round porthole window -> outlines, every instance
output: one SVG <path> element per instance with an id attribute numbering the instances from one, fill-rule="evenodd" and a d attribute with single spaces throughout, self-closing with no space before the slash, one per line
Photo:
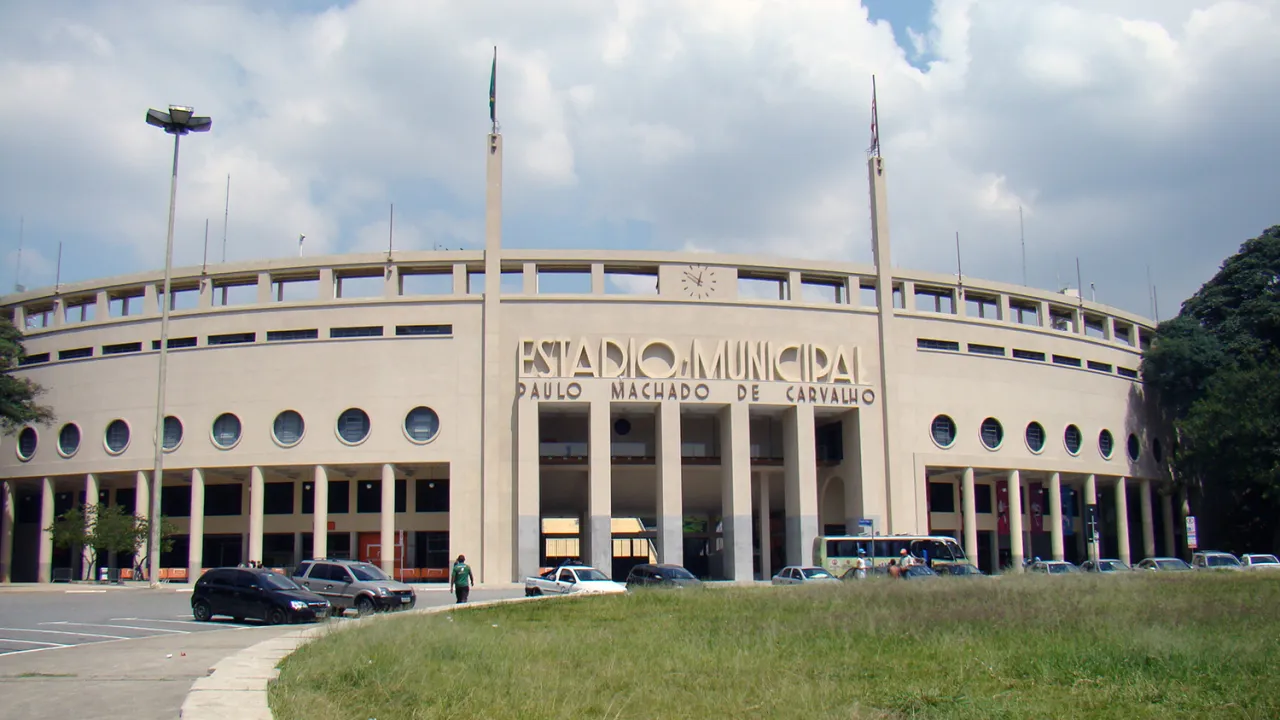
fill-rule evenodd
<path id="1" fill-rule="evenodd" d="M 1127 448 L 1129 459 L 1134 462 L 1139 461 L 1141 448 L 1140 442 L 1136 435 L 1131 433 L 1128 437 L 1127 444 Z"/>
<path id="2" fill-rule="evenodd" d="M 358 444 L 366 439 L 370 430 L 370 420 L 366 412 L 358 408 L 350 408 L 339 415 L 336 430 L 340 439 L 347 444 Z"/>
<path id="3" fill-rule="evenodd" d="M 73 423 L 67 423 L 60 430 L 58 438 L 58 448 L 60 453 L 65 457 L 71 457 L 77 452 L 81 441 L 81 432 L 79 427 Z"/>
<path id="4" fill-rule="evenodd" d="M 419 406 L 410 411 L 406 416 L 404 424 L 405 435 L 413 442 L 418 443 L 427 443 L 434 439 L 439 431 L 439 419 L 437 413 L 429 407 Z"/>
<path id="5" fill-rule="evenodd" d="M 168 416 L 164 418 L 163 429 L 163 449 L 166 451 L 173 451 L 180 445 L 183 437 L 183 426 L 180 420 L 173 416 Z"/>
<path id="6" fill-rule="evenodd" d="M 1003 439 L 1003 429 L 1001 423 L 994 418 L 989 417 L 983 421 L 980 427 L 980 434 L 983 445 L 991 450 L 996 450 L 1001 446 Z"/>
<path id="7" fill-rule="evenodd" d="M 1027 425 L 1025 435 L 1027 445 L 1031 452 L 1038 454 L 1043 451 L 1045 443 L 1045 432 L 1043 426 L 1037 422 L 1033 421 Z"/>
<path id="8" fill-rule="evenodd" d="M 629 434 L 632 428 L 632 426 L 629 420 L 625 418 L 618 418 L 614 423 L 614 433 L 620 436 L 625 436 Z"/>
<path id="9" fill-rule="evenodd" d="M 1103 429 L 1099 435 L 1098 443 L 1099 451 L 1104 459 L 1110 459 L 1114 451 L 1114 440 L 1112 435 L 1109 430 Z"/>
<path id="10" fill-rule="evenodd" d="M 1081 448 L 1082 442 L 1082 438 L 1081 433 L 1078 427 L 1074 425 L 1068 425 L 1064 432 L 1064 444 L 1067 451 L 1073 456 L 1078 454 Z"/>
<path id="11" fill-rule="evenodd" d="M 237 416 L 231 413 L 223 413 L 216 418 L 213 424 L 211 433 L 213 443 L 221 449 L 230 449 L 240 441 L 242 429 L 241 422 Z"/>
<path id="12" fill-rule="evenodd" d="M 287 410 L 278 414 L 273 422 L 272 431 L 274 440 L 283 447 L 293 447 L 301 441 L 305 428 L 304 420 L 298 412 L 291 410 Z"/>
<path id="13" fill-rule="evenodd" d="M 956 435 L 956 426 L 954 421 L 948 415 L 938 415 L 933 420 L 931 424 L 931 435 L 934 442 L 941 447 L 945 449 L 951 447 L 955 441 Z"/>
<path id="14" fill-rule="evenodd" d="M 19 433 L 17 445 L 17 453 L 20 460 L 27 461 L 32 458 L 36 450 L 38 443 L 38 435 L 34 428 L 30 427 L 24 427 Z"/>
<path id="15" fill-rule="evenodd" d="M 123 419 L 115 419 L 108 425 L 104 435 L 104 444 L 109 454 L 118 455 L 124 452 L 127 448 L 129 444 L 131 435 L 129 426 Z"/>

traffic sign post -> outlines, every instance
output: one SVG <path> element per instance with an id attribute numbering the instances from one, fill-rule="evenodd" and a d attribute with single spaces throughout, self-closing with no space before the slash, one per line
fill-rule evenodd
<path id="1" fill-rule="evenodd" d="M 1189 550 L 1194 550 L 1198 548 L 1197 538 L 1196 517 L 1188 515 L 1185 521 L 1185 529 L 1187 546 Z"/>

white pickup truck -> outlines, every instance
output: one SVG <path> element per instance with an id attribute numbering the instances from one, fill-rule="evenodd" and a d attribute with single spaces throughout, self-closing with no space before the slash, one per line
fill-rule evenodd
<path id="1" fill-rule="evenodd" d="M 525 578 L 525 596 L 557 595 L 582 593 L 597 594 L 611 594 L 628 592 L 626 586 L 611 580 L 601 572 L 593 568 L 579 565 L 567 565 L 550 570 L 540 576 L 530 576 Z"/>

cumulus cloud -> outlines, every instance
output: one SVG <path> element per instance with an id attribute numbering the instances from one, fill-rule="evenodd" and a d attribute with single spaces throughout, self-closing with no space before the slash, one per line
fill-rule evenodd
<path id="1" fill-rule="evenodd" d="M 373 251 L 385 248 L 388 204 L 396 204 L 396 248 L 479 247 L 483 229 L 483 166 L 489 61 L 498 45 L 498 111 L 506 146 L 504 229 L 512 246 L 614 246 L 612 227 L 643 227 L 627 244 L 870 262 L 865 159 L 872 73 L 877 77 L 896 266 L 953 273 L 954 234 L 963 236 L 965 275 L 1020 283 L 1019 207 L 1026 220 L 1028 284 L 1052 288 L 1079 263 L 1101 301 L 1148 313 L 1147 265 L 1167 299 L 1188 296 L 1243 239 L 1276 222 L 1277 107 L 1280 13 L 1272 0 L 1082 0 L 1069 4 L 998 0 L 935 0 L 928 27 L 897 28 L 848 0 L 661 0 L 448 3 L 394 0 L 264 5 L 246 0 L 212 0 L 164 7 L 138 1 L 53 2 L 4 5 L 0 23 L 0 223 L 26 218 L 28 254 L 47 259 L 65 242 L 64 281 L 157 267 L 162 260 L 171 140 L 141 122 L 145 108 L 185 102 L 214 117 L 214 132 L 182 140 L 177 262 L 200 263 L 205 219 L 211 219 L 210 259 L 220 259 L 224 192 L 231 174 L 227 259 L 295 255 L 297 233 L 307 233 L 307 253 Z M 53 283 L 49 262 L 33 261 L 23 276 L 28 286 Z"/>

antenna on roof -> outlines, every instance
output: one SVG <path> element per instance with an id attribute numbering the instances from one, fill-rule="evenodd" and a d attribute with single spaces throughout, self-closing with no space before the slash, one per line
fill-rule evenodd
<path id="1" fill-rule="evenodd" d="M 23 215 L 20 220 L 18 251 L 16 260 L 15 277 L 15 283 L 14 288 L 15 292 L 21 292 L 25 291 L 25 287 L 20 283 L 21 264 L 24 235 L 24 227 L 25 219 Z"/>
<path id="2" fill-rule="evenodd" d="M 224 207 L 224 224 L 222 242 L 222 263 L 226 263 L 227 231 L 227 223 L 229 215 L 229 197 L 230 175 L 228 172 L 226 184 L 226 193 Z"/>
<path id="3" fill-rule="evenodd" d="M 880 148 L 878 124 L 878 117 L 875 76 L 872 75 L 873 94 L 871 106 L 871 144 L 868 152 L 871 157 L 880 157 Z"/>
<path id="4" fill-rule="evenodd" d="M 55 294 L 59 292 L 60 288 L 60 270 L 63 242 L 59 242 L 55 276 Z"/>
<path id="5" fill-rule="evenodd" d="M 391 259 L 393 250 L 393 240 L 394 218 L 394 203 L 390 203 L 389 226 L 389 235 L 388 256 L 388 262 Z"/>
<path id="6" fill-rule="evenodd" d="M 202 275 L 206 274 L 207 266 L 208 239 L 209 221 L 207 217 L 206 219 L 204 237 L 204 244 L 202 264 Z"/>
<path id="7" fill-rule="evenodd" d="M 1025 231 L 1023 219 L 1023 209 L 1020 204 L 1019 209 L 1020 235 L 1022 262 L 1022 281 L 1024 286 L 1027 286 L 1026 255 L 1025 246 Z"/>
<path id="8" fill-rule="evenodd" d="M 958 231 L 956 231 L 955 236 L 956 244 L 957 266 L 958 285 L 963 285 L 963 279 L 961 263 L 961 259 L 960 236 Z"/>
<path id="9" fill-rule="evenodd" d="M 1079 256 L 1076 257 L 1077 275 L 1077 296 L 1079 305 L 1083 305 L 1083 297 L 1080 265 Z"/>

